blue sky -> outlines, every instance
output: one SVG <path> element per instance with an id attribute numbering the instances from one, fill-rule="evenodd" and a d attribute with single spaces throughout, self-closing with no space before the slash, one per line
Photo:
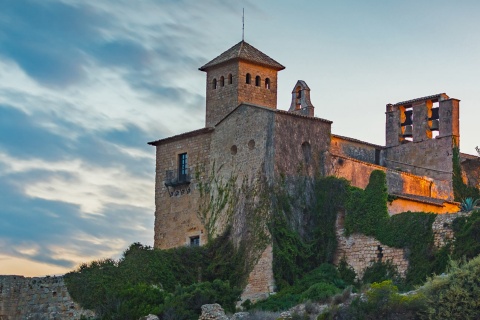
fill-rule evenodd
<path id="1" fill-rule="evenodd" d="M 477 105 L 480 69 L 480 3 L 476 1 L 398 1 L 388 0 L 302 1 L 142 0 L 138 1 L 76 0 L 3 0 L 0 12 L 0 274 L 46 275 L 64 273 L 82 262 L 105 257 L 118 257 L 129 244 L 136 241 L 151 245 L 153 241 L 154 183 L 154 148 L 145 143 L 172 135 L 200 128 L 204 125 L 205 75 L 198 68 L 241 40 L 242 8 L 245 8 L 245 40 L 287 67 L 279 75 L 278 108 L 288 110 L 292 88 L 298 79 L 306 81 L 310 88 L 316 116 L 334 121 L 332 132 L 383 145 L 385 104 L 443 92 L 461 100 L 461 151 L 473 154 L 478 143 L 476 132 L 480 111 Z"/>

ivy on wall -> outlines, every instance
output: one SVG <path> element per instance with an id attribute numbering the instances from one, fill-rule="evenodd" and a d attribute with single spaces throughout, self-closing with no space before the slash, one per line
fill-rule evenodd
<path id="1" fill-rule="evenodd" d="M 434 247 L 432 225 L 437 214 L 418 212 L 406 212 L 390 217 L 387 210 L 387 204 L 388 198 L 385 172 L 377 170 L 372 172 L 368 185 L 365 190 L 356 188 L 352 189 L 346 205 L 345 228 L 347 235 L 357 232 L 374 237 L 383 244 L 392 247 L 405 249 L 408 255 L 409 265 L 405 280 L 407 287 L 422 283 L 429 274 L 440 273 L 444 271 L 448 262 L 448 252 L 446 248 L 438 250 Z"/>
<path id="2" fill-rule="evenodd" d="M 453 158 L 452 156 L 453 163 L 453 172 L 452 179 L 454 195 L 454 200 L 460 202 L 467 198 L 480 199 L 480 191 L 478 188 L 466 185 L 463 180 L 462 175 L 462 170 L 460 162 L 460 152 L 458 147 L 453 147 Z"/>
<path id="3" fill-rule="evenodd" d="M 288 181 L 284 178 L 275 186 L 273 194 L 273 214 L 270 224 L 270 231 L 273 241 L 273 268 L 276 284 L 279 289 L 292 285 L 306 273 L 314 269 L 323 263 L 332 263 L 335 251 L 337 246 L 335 225 L 337 214 L 344 202 L 348 192 L 349 184 L 348 180 L 331 177 L 310 179 L 305 177 Z"/>

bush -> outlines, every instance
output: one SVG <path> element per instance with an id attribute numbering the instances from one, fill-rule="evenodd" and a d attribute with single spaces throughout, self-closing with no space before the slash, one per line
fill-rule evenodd
<path id="1" fill-rule="evenodd" d="M 201 306 L 207 304 L 218 303 L 224 308 L 226 312 L 234 312 L 236 301 L 238 301 L 241 293 L 240 289 L 230 287 L 229 283 L 217 279 L 212 282 L 203 282 L 184 287 L 180 286 L 177 287 L 174 293 L 166 297 L 165 302 L 161 309 L 160 315 L 164 318 L 172 316 L 177 320 L 197 320 L 201 312 Z"/>
<path id="2" fill-rule="evenodd" d="M 393 280 L 396 281 L 400 278 L 398 273 L 397 268 L 390 260 L 385 261 L 387 262 L 377 261 L 373 262 L 370 266 L 365 269 L 364 274 L 361 281 L 365 284 L 367 284 L 389 280 Z"/>
<path id="3" fill-rule="evenodd" d="M 337 268 L 338 268 L 339 275 L 342 280 L 348 285 L 353 285 L 355 284 L 356 274 L 355 270 L 348 264 L 344 256 L 340 261 Z"/>
<path id="4" fill-rule="evenodd" d="M 453 248 L 453 252 L 452 257 L 455 259 L 459 259 L 463 258 L 470 259 L 480 254 L 480 211 L 476 211 L 472 212 L 470 216 L 464 217 L 460 217 L 454 220 L 452 227 L 454 231 L 455 237 L 455 242 Z"/>
<path id="5" fill-rule="evenodd" d="M 274 311 L 274 312 L 287 310 L 298 304 L 300 301 L 300 294 L 284 293 L 278 293 L 268 297 L 268 299 L 260 301 L 254 304 L 253 307 L 255 310 L 270 311 Z"/>
<path id="6" fill-rule="evenodd" d="M 425 310 L 425 301 L 422 295 L 418 294 L 406 295 L 399 295 L 397 286 L 393 285 L 392 281 L 388 280 L 380 283 L 374 283 L 366 293 L 364 298 L 359 297 L 355 298 L 349 306 L 341 308 L 337 307 L 332 307 L 317 318 L 320 319 L 337 319 L 341 320 L 345 319 L 406 319 L 419 319 L 419 313 Z"/>
<path id="7" fill-rule="evenodd" d="M 324 302 L 325 301 L 330 297 L 334 295 L 340 291 L 337 287 L 331 284 L 321 282 L 311 285 L 301 296 L 301 301 L 305 301 L 308 300 Z"/>
<path id="8" fill-rule="evenodd" d="M 427 308 L 422 314 L 422 319 L 478 319 L 480 312 L 480 284 L 478 280 L 480 277 L 480 256 L 477 256 L 469 262 L 462 266 L 451 264 L 451 272 L 447 275 L 437 276 L 428 280 L 426 284 L 420 289 L 424 295 L 427 303 Z"/>

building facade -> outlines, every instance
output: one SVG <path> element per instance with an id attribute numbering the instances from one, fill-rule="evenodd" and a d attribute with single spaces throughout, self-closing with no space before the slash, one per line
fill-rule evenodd
<path id="1" fill-rule="evenodd" d="M 231 220 L 221 214 L 207 226 L 200 213 L 203 202 L 201 188 L 212 175 L 224 182 L 233 177 L 239 189 L 245 181 L 254 182 L 260 176 L 268 183 L 279 177 L 295 177 L 301 170 L 304 175 L 333 175 L 348 179 L 353 186 L 365 188 L 372 170 L 383 170 L 387 175 L 388 192 L 396 198 L 389 205 L 389 212 L 393 214 L 410 210 L 443 213 L 458 211 L 458 203 L 454 202 L 452 181 L 453 165 L 453 148 L 459 146 L 459 101 L 443 93 L 386 105 L 386 146 L 377 145 L 331 133 L 331 121 L 314 116 L 314 107 L 310 99 L 310 87 L 300 79 L 293 87 L 291 104 L 288 111 L 277 109 L 277 73 L 285 67 L 246 42 L 242 41 L 198 69 L 206 73 L 206 115 L 204 128 L 151 142 L 156 148 L 155 227 L 154 246 L 163 249 L 187 245 L 204 245 L 212 235 L 220 233 L 229 221 L 233 224 L 234 233 L 240 234 L 245 225 L 245 218 L 240 211 L 234 212 Z M 261 256 L 250 276 L 244 296 L 251 297 L 274 290 L 272 267 L 272 249 L 269 245 Z M 462 154 L 462 161 L 466 172 L 465 181 L 478 187 L 479 175 L 477 157 Z"/>

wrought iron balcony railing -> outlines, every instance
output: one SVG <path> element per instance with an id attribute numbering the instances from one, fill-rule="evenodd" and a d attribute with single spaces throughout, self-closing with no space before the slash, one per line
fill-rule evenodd
<path id="1" fill-rule="evenodd" d="M 180 172 L 177 170 L 166 170 L 165 186 L 169 187 L 173 187 L 181 185 L 186 185 L 190 184 L 191 180 L 190 175 L 188 169 L 185 169 Z"/>

